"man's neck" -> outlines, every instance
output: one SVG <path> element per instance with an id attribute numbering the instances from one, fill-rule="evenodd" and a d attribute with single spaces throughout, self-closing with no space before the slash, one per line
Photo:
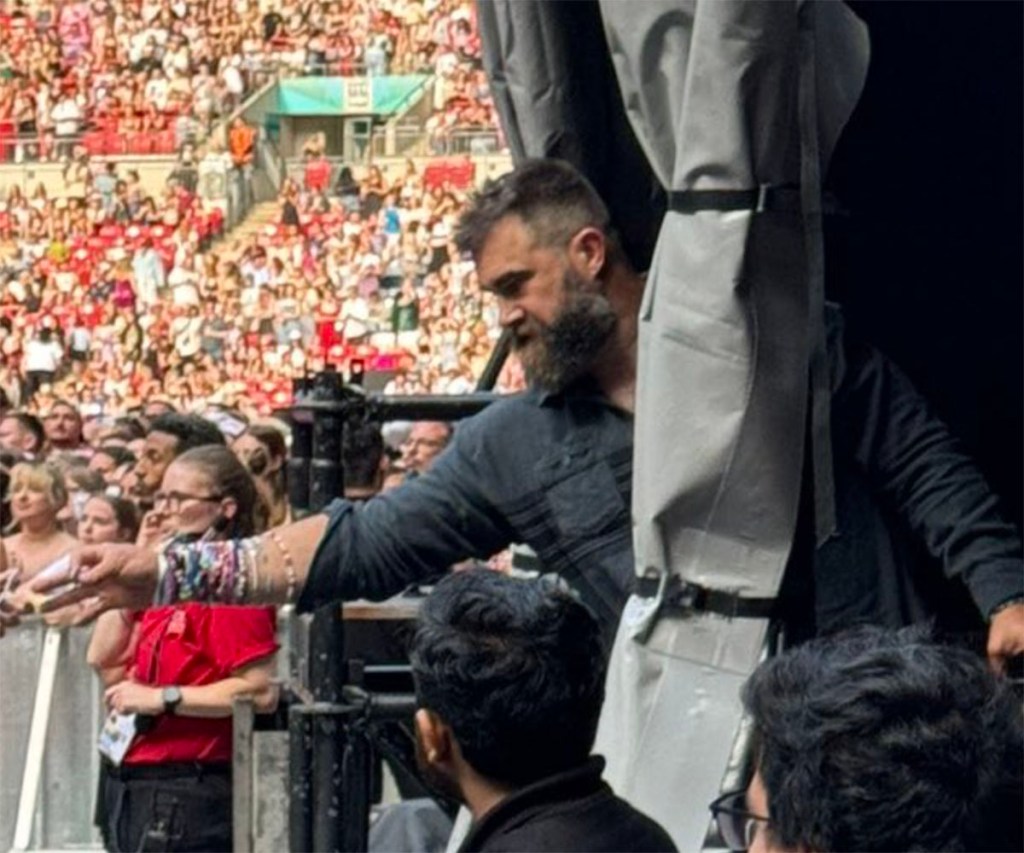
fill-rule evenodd
<path id="1" fill-rule="evenodd" d="M 466 806 L 472 814 L 474 822 L 478 822 L 487 814 L 515 792 L 516 788 L 486 778 L 467 767 L 464 777 L 460 781 L 459 788 Z"/>
<path id="2" fill-rule="evenodd" d="M 605 395 L 616 407 L 631 413 L 635 411 L 635 396 L 637 365 L 638 319 L 645 284 L 642 276 L 627 268 L 615 267 L 609 275 L 606 293 L 619 319 L 613 336 L 595 364 L 592 373 Z"/>

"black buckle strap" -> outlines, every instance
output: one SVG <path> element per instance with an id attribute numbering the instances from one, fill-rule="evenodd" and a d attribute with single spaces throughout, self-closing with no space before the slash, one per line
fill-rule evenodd
<path id="1" fill-rule="evenodd" d="M 775 614 L 777 598 L 747 597 L 725 591 L 712 589 L 683 580 L 675 574 L 667 580 L 662 600 L 662 607 L 689 612 L 708 612 L 731 618 L 769 619 Z M 655 597 L 659 592 L 660 578 L 638 578 L 635 593 L 643 597 Z"/>

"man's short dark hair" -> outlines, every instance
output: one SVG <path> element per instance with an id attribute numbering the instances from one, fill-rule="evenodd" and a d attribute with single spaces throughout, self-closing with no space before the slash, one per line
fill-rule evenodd
<path id="1" fill-rule="evenodd" d="M 1022 736 L 1020 704 L 1005 684 L 996 680 L 979 657 L 966 649 L 937 644 L 921 629 L 898 631 L 865 628 L 805 645 L 763 664 L 748 681 L 742 699 L 753 720 L 756 762 L 767 794 L 770 822 L 768 830 L 785 848 L 824 851 L 879 850 L 1021 850 Z"/>
<path id="2" fill-rule="evenodd" d="M 101 454 L 108 456 L 113 462 L 116 468 L 128 464 L 133 464 L 137 461 L 135 455 L 126 447 L 114 444 L 102 444 L 96 451 L 96 455 Z"/>
<path id="3" fill-rule="evenodd" d="M 21 428 L 31 434 L 35 439 L 35 449 L 37 452 L 42 449 L 45 442 L 45 429 L 43 424 L 38 417 L 26 412 L 7 412 L 0 420 L 5 419 L 10 419 L 18 423 Z"/>
<path id="4" fill-rule="evenodd" d="M 223 434 L 213 423 L 198 415 L 170 412 L 159 416 L 152 421 L 149 431 L 168 434 L 179 440 L 176 450 L 178 455 L 194 448 L 209 445 L 226 445 Z"/>
<path id="5" fill-rule="evenodd" d="M 544 580 L 519 580 L 486 569 L 452 573 L 439 582 L 422 607 L 410 654 L 419 705 L 434 712 L 450 726 L 464 757 L 477 772 L 493 780 L 522 786 L 581 765 L 591 753 L 604 694 L 605 664 L 598 623 L 589 610 L 570 593 Z"/>
<path id="6" fill-rule="evenodd" d="M 381 461 L 384 451 L 384 445 L 380 423 L 369 421 L 364 423 L 347 424 L 344 432 L 342 453 L 344 484 L 345 488 L 371 488 L 379 484 L 381 472 Z"/>
<path id="7" fill-rule="evenodd" d="M 489 180 L 473 198 L 461 218 L 456 231 L 455 240 L 459 250 L 478 257 L 490 233 L 499 221 L 510 215 L 518 216 L 528 227 L 537 245 L 548 247 L 563 246 L 580 230 L 589 226 L 598 228 L 608 237 L 611 252 L 617 251 L 617 241 L 611 226 L 609 211 L 593 186 L 574 168 L 563 160 L 527 160 L 510 172 L 494 180 Z"/>

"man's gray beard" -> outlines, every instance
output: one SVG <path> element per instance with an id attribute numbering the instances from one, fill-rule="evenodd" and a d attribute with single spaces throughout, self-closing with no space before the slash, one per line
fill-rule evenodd
<path id="1" fill-rule="evenodd" d="M 523 349 L 516 340 L 514 345 L 529 381 L 548 391 L 558 392 L 590 372 L 597 357 L 614 332 L 618 318 L 608 299 L 602 294 L 586 292 L 580 289 L 581 281 L 567 276 L 566 283 L 569 297 L 566 305 L 550 325 L 538 329 L 536 337 Z"/>

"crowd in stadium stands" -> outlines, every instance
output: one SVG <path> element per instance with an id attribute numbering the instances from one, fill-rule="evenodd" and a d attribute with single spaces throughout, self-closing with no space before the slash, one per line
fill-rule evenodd
<path id="1" fill-rule="evenodd" d="M 0 5 L 0 161 L 68 160 L 77 141 L 89 154 L 171 154 L 204 135 L 218 118 L 228 115 L 252 91 L 277 76 L 424 73 L 436 75 L 434 114 L 428 129 L 435 141 L 457 129 L 495 128 L 496 121 L 485 77 L 479 69 L 480 43 L 470 0 L 394 0 L 390 3 L 365 0 L 131 0 L 1 0 Z"/>
<path id="2" fill-rule="evenodd" d="M 448 183 L 427 182 L 412 164 L 390 182 L 373 166 L 358 180 L 345 168 L 331 186 L 320 185 L 314 157 L 305 176 L 284 181 L 278 221 L 246 235 L 222 235 L 222 214 L 194 197 L 180 166 L 159 198 L 144 195 L 136 175 L 106 164 L 83 179 L 83 195 L 49 198 L 41 188 L 27 195 L 12 186 L 0 210 L 0 402 L 45 414 L 56 397 L 77 400 L 85 415 L 120 414 L 159 396 L 190 412 L 218 403 L 258 416 L 290 404 L 292 380 L 334 364 L 345 371 L 356 358 L 369 370 L 388 374 L 392 391 L 457 393 L 469 390 L 486 363 L 498 332 L 495 305 L 477 290 L 472 263 L 459 257 L 450 240 L 465 194 Z"/>

